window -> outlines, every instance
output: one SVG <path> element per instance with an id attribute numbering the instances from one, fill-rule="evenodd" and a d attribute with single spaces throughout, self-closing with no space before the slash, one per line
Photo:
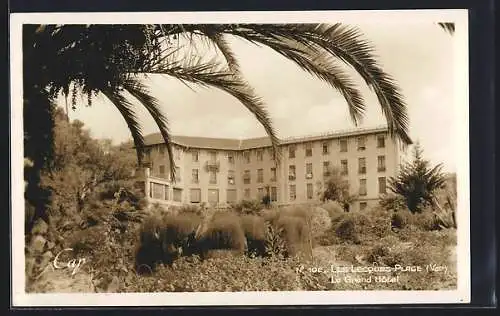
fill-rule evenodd
<path id="1" fill-rule="evenodd" d="M 360 202 L 360 211 L 362 211 L 366 209 L 367 207 L 367 202 Z"/>
<path id="2" fill-rule="evenodd" d="M 217 182 L 217 174 L 215 170 L 209 170 L 209 183 L 212 184 L 216 184 Z"/>
<path id="3" fill-rule="evenodd" d="M 227 189 L 227 199 L 226 199 L 228 203 L 235 203 L 237 200 L 237 190 L 235 189 Z"/>
<path id="4" fill-rule="evenodd" d="M 345 160 L 341 160 L 341 175 L 347 175 L 348 173 L 348 161 L 346 158 Z"/>
<path id="5" fill-rule="evenodd" d="M 386 170 L 385 157 L 386 156 L 378 156 L 378 168 L 377 168 L 379 172 L 385 171 Z"/>
<path id="6" fill-rule="evenodd" d="M 366 158 L 358 158 L 358 173 L 361 174 L 365 174 L 366 172 Z"/>
<path id="7" fill-rule="evenodd" d="M 296 198 L 296 186 L 294 185 L 290 185 L 290 191 L 289 189 L 290 197 L 289 196 L 290 200 L 290 201 L 294 201 Z"/>
<path id="8" fill-rule="evenodd" d="M 366 179 L 360 179 L 359 195 L 362 196 L 368 195 L 367 194 L 367 189 L 366 185 L 367 181 Z"/>
<path id="9" fill-rule="evenodd" d="M 340 152 L 347 152 L 348 150 L 348 144 L 347 139 L 341 139 L 340 142 Z"/>
<path id="10" fill-rule="evenodd" d="M 198 162 L 199 160 L 199 151 L 197 150 L 193 150 L 192 153 L 192 161 L 194 162 Z"/>
<path id="11" fill-rule="evenodd" d="M 311 143 L 307 143 L 306 145 L 305 143 L 305 156 L 308 157 L 312 156 L 312 145 Z"/>
<path id="12" fill-rule="evenodd" d="M 180 160 L 181 152 L 181 148 L 175 148 L 174 151 L 175 155 L 175 159 Z"/>
<path id="13" fill-rule="evenodd" d="M 250 153 L 249 151 L 245 151 L 243 154 L 244 159 L 245 163 L 250 163 Z"/>
<path id="14" fill-rule="evenodd" d="M 165 177 L 165 165 L 160 165 L 159 168 L 159 176 L 163 178 Z"/>
<path id="15" fill-rule="evenodd" d="M 306 163 L 306 179 L 312 179 L 313 177 L 313 172 L 312 163 Z"/>
<path id="16" fill-rule="evenodd" d="M 201 201 L 201 189 L 190 189 L 190 199 L 191 203 L 200 203 Z"/>
<path id="17" fill-rule="evenodd" d="M 244 198 L 248 200 L 248 198 L 249 200 L 251 196 L 251 192 L 249 188 L 245 188 L 247 189 L 244 189 Z"/>
<path id="18" fill-rule="evenodd" d="M 377 147 L 380 148 L 385 148 L 385 135 L 381 134 L 382 135 L 377 135 Z"/>
<path id="19" fill-rule="evenodd" d="M 264 197 L 264 188 L 258 188 L 258 198 L 261 199 Z"/>
<path id="20" fill-rule="evenodd" d="M 175 167 L 175 178 L 176 182 L 180 182 L 181 180 L 181 174 L 180 167 Z"/>
<path id="21" fill-rule="evenodd" d="M 228 173 L 228 184 L 233 185 L 235 184 L 235 174 L 234 170 L 229 170 Z"/>
<path id="22" fill-rule="evenodd" d="M 173 191 L 173 200 L 177 202 L 181 202 L 182 200 L 182 189 L 178 188 L 174 188 Z"/>
<path id="23" fill-rule="evenodd" d="M 289 180 L 293 181 L 294 180 L 296 179 L 296 170 L 295 165 L 290 165 L 289 168 Z"/>
<path id="24" fill-rule="evenodd" d="M 211 205 L 215 205 L 219 203 L 219 190 L 217 189 L 208 189 L 208 203 Z"/>
<path id="25" fill-rule="evenodd" d="M 263 150 L 258 150 L 257 153 L 257 160 L 259 161 L 263 161 Z"/>
<path id="26" fill-rule="evenodd" d="M 329 144 L 325 142 L 325 143 L 322 144 L 322 151 L 323 155 L 328 155 L 329 153 Z"/>
<path id="27" fill-rule="evenodd" d="M 160 155 L 163 155 L 161 156 L 165 155 L 165 147 L 163 145 L 159 145 L 158 150 Z"/>
<path id="28" fill-rule="evenodd" d="M 235 162 L 234 157 L 234 153 L 230 152 L 229 154 L 228 152 L 228 163 L 230 164 L 234 164 Z"/>
<path id="29" fill-rule="evenodd" d="M 157 183 L 151 182 L 150 185 L 150 196 L 155 199 L 165 199 L 165 194 L 164 196 L 165 190 L 165 185 Z"/>
<path id="30" fill-rule="evenodd" d="M 197 169 L 192 169 L 192 183 L 199 183 L 199 170 Z"/>
<path id="31" fill-rule="evenodd" d="M 250 184 L 251 177 L 250 172 L 250 170 L 246 170 L 244 171 L 243 180 L 244 184 Z"/>
<path id="32" fill-rule="evenodd" d="M 378 180 L 379 190 L 379 194 L 385 194 L 387 192 L 386 185 L 386 177 L 379 177 Z"/>
<path id="33" fill-rule="evenodd" d="M 262 183 L 264 182 L 263 177 L 263 169 L 258 169 L 257 172 L 257 183 Z"/>
<path id="34" fill-rule="evenodd" d="M 295 158 L 295 150 L 296 150 L 295 146 L 289 146 L 289 158 Z"/>
<path id="35" fill-rule="evenodd" d="M 277 201 L 277 187 L 271 187 L 270 196 L 271 201 Z"/>
<path id="36" fill-rule="evenodd" d="M 307 193 L 307 199 L 312 199 L 313 197 L 313 185 L 312 183 L 308 183 L 306 187 Z"/>
<path id="37" fill-rule="evenodd" d="M 164 185 L 164 200 L 169 200 L 169 187 L 168 185 Z"/>
<path id="38" fill-rule="evenodd" d="M 277 175 L 276 168 L 272 167 L 274 168 L 271 168 L 271 179 L 269 179 L 273 182 L 277 181 Z"/>
<path id="39" fill-rule="evenodd" d="M 358 146 L 358 150 L 365 150 L 366 148 L 366 137 L 364 136 L 362 136 L 357 138 Z"/>
<path id="40" fill-rule="evenodd" d="M 210 160 L 211 162 L 215 162 L 217 159 L 217 152 L 215 151 L 210 151 L 209 154 Z"/>
<path id="41" fill-rule="evenodd" d="M 329 168 L 330 162 L 328 161 L 324 161 L 323 164 L 323 173 L 324 177 L 328 177 L 330 174 Z"/>

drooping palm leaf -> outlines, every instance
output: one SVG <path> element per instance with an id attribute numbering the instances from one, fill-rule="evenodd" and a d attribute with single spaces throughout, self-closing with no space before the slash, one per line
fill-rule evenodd
<path id="1" fill-rule="evenodd" d="M 453 35 L 455 31 L 455 23 L 446 23 L 442 22 L 437 24 L 447 32 Z"/>
<path id="2" fill-rule="evenodd" d="M 176 172 L 175 163 L 173 157 L 173 153 L 170 132 L 169 133 L 168 121 L 166 117 L 162 112 L 158 100 L 150 95 L 149 91 L 146 86 L 136 79 L 130 78 L 123 83 L 125 89 L 143 105 L 147 109 L 159 128 L 167 149 L 170 168 L 171 181 L 175 181 Z"/>

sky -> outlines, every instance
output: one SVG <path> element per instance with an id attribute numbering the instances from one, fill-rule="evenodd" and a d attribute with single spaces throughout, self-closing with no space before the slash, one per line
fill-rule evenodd
<path id="1" fill-rule="evenodd" d="M 424 156 L 434 164 L 443 163 L 443 170 L 449 172 L 456 171 L 454 129 L 454 112 L 458 110 L 454 98 L 454 37 L 433 23 L 404 23 L 400 20 L 397 24 L 389 22 L 356 25 L 375 48 L 381 67 L 394 78 L 401 89 L 407 105 L 410 122 L 409 132 L 414 141 L 419 141 L 424 150 Z M 230 43 L 239 61 L 243 75 L 265 103 L 280 137 L 299 136 L 356 127 L 349 118 L 346 102 L 338 92 L 320 80 L 303 71 L 292 62 L 266 47 L 260 47 L 237 38 L 231 38 Z M 218 90 L 196 86 L 188 87 L 175 79 L 157 76 L 146 80 L 152 94 L 160 101 L 162 109 L 169 119 L 171 133 L 177 135 L 234 138 L 241 138 L 265 136 L 265 132 L 251 113 L 234 98 Z M 102 96 L 98 96 L 90 107 L 85 106 L 86 101 L 78 101 L 76 111 L 70 110 L 69 118 L 83 121 L 93 137 L 112 139 L 115 144 L 132 138 L 125 122 L 115 107 Z M 354 71 L 350 71 L 363 94 L 367 107 L 361 127 L 372 127 L 386 124 L 377 99 Z M 137 110 L 145 134 L 159 132 L 152 118 L 138 105 Z M 64 107 L 64 99 L 60 98 L 59 104 Z"/>

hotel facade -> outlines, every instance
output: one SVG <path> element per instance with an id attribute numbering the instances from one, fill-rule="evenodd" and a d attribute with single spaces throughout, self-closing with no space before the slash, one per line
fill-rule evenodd
<path id="1" fill-rule="evenodd" d="M 148 202 L 169 205 L 204 204 L 222 208 L 239 201 L 260 199 L 268 193 L 272 203 L 279 205 L 305 204 L 319 201 L 319 191 L 331 167 L 337 167 L 346 181 L 350 184 L 350 193 L 358 197 L 350 206 L 350 210 L 361 210 L 377 202 L 381 194 L 387 192 L 387 180 L 398 173 L 400 165 L 406 154 L 406 150 L 399 141 L 389 136 L 387 127 L 348 130 L 309 136 L 282 139 L 279 148 L 281 155 L 280 163 L 276 164 L 272 154 L 271 140 L 267 137 L 244 139 L 233 139 L 178 136 L 173 136 L 172 140 L 176 174 L 176 181 L 170 181 L 168 151 L 160 133 L 145 136 L 146 150 L 145 167 L 140 175 L 141 186 L 143 184 Z"/>

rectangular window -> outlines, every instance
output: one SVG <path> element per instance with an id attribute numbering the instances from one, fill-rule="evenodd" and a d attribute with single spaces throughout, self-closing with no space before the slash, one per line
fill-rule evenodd
<path id="1" fill-rule="evenodd" d="M 329 153 L 329 144 L 325 142 L 325 143 L 322 144 L 322 151 L 323 155 L 328 155 Z"/>
<path id="2" fill-rule="evenodd" d="M 277 202 L 277 187 L 271 187 L 270 196 L 271 201 L 275 202 L 276 200 Z"/>
<path id="3" fill-rule="evenodd" d="M 305 144 L 305 156 L 308 157 L 312 156 L 312 143 L 309 143 Z"/>
<path id="4" fill-rule="evenodd" d="M 293 181 L 294 180 L 296 179 L 296 170 L 295 165 L 290 165 L 289 168 L 289 180 Z"/>
<path id="5" fill-rule="evenodd" d="M 365 179 L 360 179 L 359 194 L 361 196 L 366 196 L 367 194 L 367 180 Z"/>
<path id="6" fill-rule="evenodd" d="M 219 190 L 217 189 L 208 189 L 208 203 L 211 205 L 217 205 L 219 202 Z"/>
<path id="7" fill-rule="evenodd" d="M 181 172 L 180 167 L 175 167 L 175 176 L 176 182 L 180 182 L 182 180 L 181 177 Z"/>
<path id="8" fill-rule="evenodd" d="M 306 179 L 312 179 L 313 177 L 313 172 L 312 163 L 306 163 Z"/>
<path id="9" fill-rule="evenodd" d="M 361 174 L 365 174 L 366 172 L 366 158 L 358 158 L 358 173 Z"/>
<path id="10" fill-rule="evenodd" d="M 212 184 L 216 184 L 217 182 L 217 172 L 214 170 L 209 170 L 209 183 Z"/>
<path id="11" fill-rule="evenodd" d="M 377 135 L 377 147 L 380 148 L 385 148 L 385 135 L 381 134 L 382 135 Z"/>
<path id="12" fill-rule="evenodd" d="M 313 199 L 313 184 L 311 183 L 307 183 L 306 189 L 307 191 L 307 199 Z"/>
<path id="13" fill-rule="evenodd" d="M 199 160 L 199 151 L 197 150 L 192 150 L 192 161 L 194 162 L 198 162 Z"/>
<path id="14" fill-rule="evenodd" d="M 197 189 L 190 189 L 190 199 L 191 203 L 200 203 L 201 201 L 201 189 L 195 188 Z"/>
<path id="15" fill-rule="evenodd" d="M 258 150 L 257 153 L 257 161 L 263 161 L 263 150 Z"/>
<path id="16" fill-rule="evenodd" d="M 165 165 L 160 165 L 159 168 L 159 175 L 161 178 L 165 178 Z"/>
<path id="17" fill-rule="evenodd" d="M 248 163 L 246 164 L 250 163 L 250 153 L 249 151 L 245 151 L 244 153 L 243 151 L 243 155 L 245 163 Z"/>
<path id="18" fill-rule="evenodd" d="M 158 150 L 160 155 L 164 156 L 165 154 L 165 147 L 163 145 L 159 145 Z"/>
<path id="19" fill-rule="evenodd" d="M 289 151 L 289 158 L 295 158 L 295 146 L 290 146 L 288 147 Z"/>
<path id="20" fill-rule="evenodd" d="M 348 150 L 348 143 L 347 139 L 341 139 L 340 142 L 340 152 L 347 152 Z"/>
<path id="21" fill-rule="evenodd" d="M 367 207 L 367 202 L 360 202 L 360 211 L 364 211 Z"/>
<path id="22" fill-rule="evenodd" d="M 228 155 L 228 162 L 229 164 L 233 164 L 235 163 L 234 154 L 235 153 L 229 152 Z"/>
<path id="23" fill-rule="evenodd" d="M 182 189 L 178 188 L 174 188 L 173 191 L 173 200 L 177 202 L 181 202 L 182 200 Z"/>
<path id="24" fill-rule="evenodd" d="M 377 168 L 379 172 L 382 172 L 386 170 L 385 157 L 386 156 L 378 156 L 378 168 Z"/>
<path id="25" fill-rule="evenodd" d="M 330 168 L 330 162 L 328 161 L 324 161 L 323 164 L 323 176 L 326 177 L 330 176 L 330 171 L 329 166 Z"/>
<path id="26" fill-rule="evenodd" d="M 229 170 L 228 173 L 228 184 L 230 185 L 234 185 L 235 183 L 235 174 L 234 170 Z"/>
<path id="27" fill-rule="evenodd" d="M 357 138 L 358 146 L 358 150 L 365 150 L 366 148 L 366 137 L 364 136 L 362 136 Z"/>
<path id="28" fill-rule="evenodd" d="M 346 158 L 345 160 L 341 160 L 341 175 L 347 175 L 348 173 L 348 161 Z"/>
<path id="29" fill-rule="evenodd" d="M 175 148 L 174 151 L 175 155 L 175 159 L 180 160 L 181 156 L 180 158 L 181 154 L 181 148 Z"/>
<path id="30" fill-rule="evenodd" d="M 150 187 L 150 194 L 152 198 L 157 199 L 165 199 L 164 192 L 165 194 L 165 186 L 162 184 L 155 183 L 151 182 Z"/>
<path id="31" fill-rule="evenodd" d="M 244 184 L 250 184 L 251 177 L 250 170 L 246 170 L 244 171 L 243 180 Z"/>
<path id="32" fill-rule="evenodd" d="M 165 200 L 169 200 L 169 187 L 168 185 L 164 185 L 164 198 Z"/>
<path id="33" fill-rule="evenodd" d="M 264 188 L 258 188 L 258 198 L 261 199 L 264 197 Z"/>
<path id="34" fill-rule="evenodd" d="M 276 168 L 272 167 L 274 168 L 271 168 L 271 179 L 269 179 L 273 182 L 277 181 L 277 175 Z"/>
<path id="35" fill-rule="evenodd" d="M 199 170 L 197 169 L 192 169 L 192 183 L 199 183 Z"/>
<path id="36" fill-rule="evenodd" d="M 237 200 L 237 190 L 235 189 L 227 189 L 227 202 L 230 203 L 235 203 Z"/>
<path id="37" fill-rule="evenodd" d="M 379 194 L 385 194 L 387 192 L 386 185 L 386 177 L 379 177 L 378 180 L 379 190 Z"/>
<path id="38" fill-rule="evenodd" d="M 288 188 L 290 188 L 289 192 L 290 196 L 289 195 L 290 201 L 292 201 L 296 200 L 296 186 L 294 185 L 290 185 L 290 187 Z"/>
<path id="39" fill-rule="evenodd" d="M 264 182 L 263 177 L 263 169 L 258 169 L 257 172 L 257 183 L 262 183 Z"/>
<path id="40" fill-rule="evenodd" d="M 247 189 L 244 189 L 244 199 L 249 200 L 251 197 L 251 192 L 249 188 L 245 188 Z"/>
<path id="41" fill-rule="evenodd" d="M 209 153 L 209 157 L 211 162 L 215 162 L 217 159 L 217 152 L 215 151 L 210 151 Z"/>

